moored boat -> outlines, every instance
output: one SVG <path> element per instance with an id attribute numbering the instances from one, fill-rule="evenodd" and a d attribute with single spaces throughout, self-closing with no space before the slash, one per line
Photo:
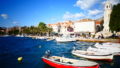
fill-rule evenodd
<path id="1" fill-rule="evenodd" d="M 76 41 L 76 38 L 69 35 L 64 35 L 61 37 L 57 37 L 56 40 L 58 42 L 67 42 Z"/>
<path id="2" fill-rule="evenodd" d="M 120 43 L 103 43 L 99 44 L 101 43 L 97 43 L 93 46 L 100 48 L 119 48 L 120 50 Z"/>
<path id="3" fill-rule="evenodd" d="M 76 39 L 72 38 L 66 38 L 60 37 L 55 40 L 58 42 L 69 42 L 76 41 Z"/>
<path id="4" fill-rule="evenodd" d="M 116 55 L 120 55 L 120 44 L 118 43 L 103 43 L 99 44 L 101 43 L 97 43 L 92 47 L 90 47 L 86 50 L 88 51 L 92 51 L 106 53 Z"/>
<path id="5" fill-rule="evenodd" d="M 46 41 L 51 41 L 55 39 L 52 38 L 47 38 Z"/>
<path id="6" fill-rule="evenodd" d="M 105 47 L 107 48 L 103 47 L 102 48 L 96 47 L 90 47 L 86 50 L 88 51 L 92 51 L 101 53 L 108 54 L 119 55 L 120 53 L 120 49 L 118 48 L 112 48 L 114 47 L 111 48 L 107 47 L 109 48 Z"/>
<path id="7" fill-rule="evenodd" d="M 113 55 L 111 54 L 103 54 L 105 53 L 102 54 L 98 52 L 87 51 L 79 50 L 73 50 L 72 53 L 73 55 L 77 55 L 76 56 L 85 58 L 94 60 L 98 60 L 111 61 L 113 60 Z"/>
<path id="8" fill-rule="evenodd" d="M 99 64 L 95 62 L 84 60 L 79 60 L 66 58 L 57 56 L 53 56 L 47 57 L 43 56 L 45 57 L 42 57 L 42 60 L 49 65 L 56 68 L 99 68 Z"/>

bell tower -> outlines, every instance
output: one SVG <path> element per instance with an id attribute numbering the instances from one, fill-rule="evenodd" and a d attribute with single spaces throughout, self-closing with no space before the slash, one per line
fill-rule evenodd
<path id="1" fill-rule="evenodd" d="M 104 13 L 104 25 L 103 23 L 104 28 L 103 31 L 108 32 L 110 32 L 109 25 L 110 19 L 110 15 L 112 11 L 112 3 L 111 5 L 110 1 L 107 0 L 105 4 Z"/>

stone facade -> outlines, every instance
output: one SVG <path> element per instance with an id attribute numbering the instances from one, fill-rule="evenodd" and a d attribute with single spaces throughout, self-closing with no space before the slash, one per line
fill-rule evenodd
<path id="1" fill-rule="evenodd" d="M 64 22 L 60 22 L 53 24 L 48 24 L 48 28 L 49 27 L 53 29 L 53 32 L 61 34 L 68 33 L 70 33 L 74 31 L 69 31 L 69 28 L 74 28 L 73 23 L 72 21 L 66 21 Z"/>
<path id="2" fill-rule="evenodd" d="M 72 33 L 87 33 L 85 32 L 95 33 L 96 31 L 96 26 L 100 25 L 101 24 L 100 20 L 99 22 L 95 20 L 87 19 L 83 19 L 75 21 L 70 21 L 60 22 L 53 24 L 48 24 L 48 28 L 49 27 L 53 28 L 53 31 L 56 33 L 62 34 L 69 33 L 69 34 Z"/>
<path id="3" fill-rule="evenodd" d="M 74 24 L 74 31 L 78 33 L 79 32 L 86 32 L 95 33 L 96 32 L 95 27 L 95 21 L 90 19 L 81 19 L 83 20 L 75 21 Z"/>
<path id="4" fill-rule="evenodd" d="M 108 0 L 105 4 L 104 19 L 104 25 L 103 23 L 104 28 L 103 31 L 109 32 L 110 31 L 109 26 L 110 19 L 110 15 L 112 11 L 112 5 Z"/>

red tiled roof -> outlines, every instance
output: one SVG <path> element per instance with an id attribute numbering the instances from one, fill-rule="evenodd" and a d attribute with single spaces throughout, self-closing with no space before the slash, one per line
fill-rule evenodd
<path id="1" fill-rule="evenodd" d="M 84 22 L 93 21 L 95 20 L 89 19 L 82 19 L 75 22 Z"/>
<path id="2" fill-rule="evenodd" d="M 102 21 L 95 21 L 95 24 L 102 24 Z"/>

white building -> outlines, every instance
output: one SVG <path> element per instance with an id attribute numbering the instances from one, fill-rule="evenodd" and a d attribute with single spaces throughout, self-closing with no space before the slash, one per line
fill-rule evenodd
<path id="1" fill-rule="evenodd" d="M 61 34 L 68 33 L 72 33 L 67 29 L 70 27 L 74 28 L 73 27 L 73 22 L 71 21 L 67 21 L 63 22 L 59 22 L 54 24 L 48 24 L 47 26 L 53 29 L 53 32 Z"/>
<path id="2" fill-rule="evenodd" d="M 58 28 L 59 24 L 48 24 L 47 26 L 53 29 L 53 32 L 58 33 L 59 31 L 59 26 Z"/>
<path id="3" fill-rule="evenodd" d="M 93 35 L 96 31 L 96 21 L 95 20 L 87 19 L 80 19 L 82 20 L 74 21 L 69 21 L 61 22 L 54 24 L 48 24 L 49 27 L 53 28 L 53 32 L 61 34 L 66 34 L 67 33 L 71 34 L 76 33 L 87 33 L 85 32 L 93 33 Z M 97 23 L 99 23 L 98 21 Z"/>
<path id="4" fill-rule="evenodd" d="M 82 20 L 74 22 L 74 32 L 78 32 L 76 33 L 81 32 L 86 32 L 95 33 L 96 32 L 95 27 L 95 21 L 90 19 L 82 19 Z"/>
<path id="5" fill-rule="evenodd" d="M 70 31 L 70 28 L 74 29 L 74 26 L 72 21 L 67 21 L 59 23 L 61 28 L 60 29 L 60 34 L 71 33 L 75 31 L 73 30 Z"/>
<path id="6" fill-rule="evenodd" d="M 110 31 L 109 26 L 110 19 L 110 15 L 112 11 L 112 4 L 108 1 L 106 1 L 105 5 L 104 18 L 104 25 L 103 23 L 104 28 L 103 31 L 108 32 Z"/>

